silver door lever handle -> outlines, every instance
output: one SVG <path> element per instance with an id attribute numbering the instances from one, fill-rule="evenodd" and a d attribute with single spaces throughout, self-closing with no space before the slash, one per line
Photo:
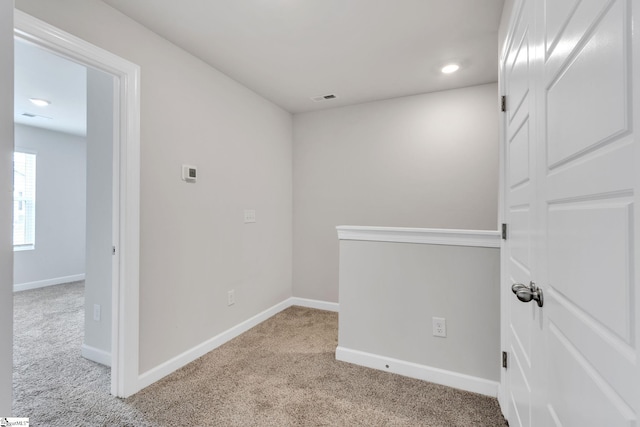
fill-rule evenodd
<path id="1" fill-rule="evenodd" d="M 529 286 L 520 283 L 516 283 L 512 285 L 512 292 L 515 294 L 520 291 L 526 289 L 530 289 Z"/>
<path id="2" fill-rule="evenodd" d="M 519 300 L 523 302 L 529 302 L 535 300 L 539 307 L 543 307 L 544 302 L 543 293 L 541 289 L 532 281 L 528 286 L 523 284 L 517 283 L 512 285 L 512 290 Z"/>

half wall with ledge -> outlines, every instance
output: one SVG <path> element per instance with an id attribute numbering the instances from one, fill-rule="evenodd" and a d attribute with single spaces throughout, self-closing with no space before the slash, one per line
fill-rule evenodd
<path id="1" fill-rule="evenodd" d="M 337 230 L 340 242 L 339 289 L 339 335 L 336 359 L 495 397 L 498 393 L 500 374 L 500 237 L 499 231 L 350 226 L 338 226 Z M 446 337 L 434 336 L 434 318 L 444 320 Z"/>

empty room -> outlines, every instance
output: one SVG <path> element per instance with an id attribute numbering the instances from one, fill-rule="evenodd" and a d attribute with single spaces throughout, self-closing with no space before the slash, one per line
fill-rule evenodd
<path id="1" fill-rule="evenodd" d="M 636 426 L 640 412 L 640 210 L 635 207 L 640 186 L 640 8 L 636 0 L 365 0 L 167 1 L 167 0 L 14 0 L 0 3 L 0 419 L 6 425 L 166 425 Z M 73 272 L 56 275 L 77 280 L 85 268 L 102 285 L 99 294 L 36 277 L 34 268 L 15 263 L 44 247 L 48 222 L 37 217 L 46 200 L 36 192 L 50 183 L 38 173 L 51 146 L 25 147 L 25 124 L 14 124 L 17 106 L 28 98 L 47 100 L 34 114 L 59 123 L 56 107 L 64 103 L 51 93 L 22 93 L 14 85 L 30 71 L 18 65 L 21 45 L 37 48 L 107 81 L 100 98 L 87 95 L 86 165 L 57 163 L 57 173 L 87 175 L 86 189 L 63 204 L 70 210 L 86 196 L 86 234 L 100 235 L 98 246 L 87 249 L 86 260 Z M 35 151 L 35 202 L 22 175 L 30 162 L 22 158 Z M 103 120 L 96 134 L 100 152 L 90 156 L 92 116 Z M 98 161 L 108 177 L 92 192 L 89 181 Z M 103 253 L 101 268 L 91 271 L 90 250 Z M 35 228 L 17 207 L 35 206 Z M 81 247 L 61 244 L 47 261 Z M 102 222 L 90 224 L 92 211 Z M 97 342 L 92 332 L 105 332 Z"/>

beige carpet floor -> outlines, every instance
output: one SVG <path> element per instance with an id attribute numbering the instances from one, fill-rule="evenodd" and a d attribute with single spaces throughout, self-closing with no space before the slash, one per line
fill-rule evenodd
<path id="1" fill-rule="evenodd" d="M 293 306 L 128 399 L 122 400 L 109 396 L 109 370 L 80 357 L 82 337 L 82 282 L 20 293 L 15 296 L 15 333 L 14 416 L 29 416 L 34 426 L 261 426 L 506 426 L 496 399 L 336 361 L 334 352 L 337 344 L 337 314 Z"/>

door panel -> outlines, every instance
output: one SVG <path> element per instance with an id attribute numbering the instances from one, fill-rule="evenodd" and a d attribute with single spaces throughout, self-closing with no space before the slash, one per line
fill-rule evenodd
<path id="1" fill-rule="evenodd" d="M 625 342 L 601 323 L 560 294 L 556 294 L 553 289 L 549 289 L 545 309 L 554 312 L 553 326 L 558 331 L 562 331 L 563 335 L 572 337 L 571 344 L 580 355 L 591 364 L 600 375 L 608 381 L 621 397 L 627 401 L 632 401 L 634 393 L 637 392 L 637 383 L 628 379 L 635 370 L 635 350 L 633 346 Z M 611 347 L 616 351 L 606 352 L 601 351 Z"/>
<path id="2" fill-rule="evenodd" d="M 528 105 L 526 105 L 529 89 L 530 65 L 531 35 L 529 29 L 531 15 L 529 11 L 531 8 L 528 1 L 523 6 L 521 15 L 516 28 L 514 39 L 514 43 L 509 50 L 506 61 L 506 73 L 509 84 L 509 93 L 508 97 L 510 105 L 508 109 L 509 125 L 511 127 L 514 121 L 517 123 L 522 123 L 522 118 L 519 122 L 515 117 L 524 117 L 528 116 Z M 524 111 L 521 110 L 524 104 Z"/>
<path id="3" fill-rule="evenodd" d="M 510 163 L 509 177 L 510 187 L 512 191 L 529 180 L 530 173 L 529 166 L 530 159 L 529 154 L 530 149 L 529 142 L 529 133 L 530 135 L 528 116 L 522 125 L 516 130 L 514 135 L 509 144 L 509 165 Z"/>
<path id="4" fill-rule="evenodd" d="M 531 223 L 530 219 L 531 213 L 531 207 L 528 205 L 520 205 L 511 207 L 509 212 L 511 228 L 510 255 L 512 262 L 517 263 L 526 274 L 527 277 L 522 277 L 522 279 L 527 280 L 530 274 L 531 266 L 530 256 L 531 238 Z"/>
<path id="5" fill-rule="evenodd" d="M 509 377 L 509 387 L 512 398 L 510 403 L 512 416 L 510 419 L 510 425 L 516 425 L 521 426 L 528 425 L 531 418 L 531 412 L 529 399 L 515 397 L 527 396 L 531 396 L 531 388 L 526 380 L 527 374 L 530 370 L 530 364 L 527 360 L 526 364 L 518 358 L 521 348 L 515 348 L 513 345 L 509 350 L 512 355 L 512 368 Z"/>
<path id="6" fill-rule="evenodd" d="M 557 202 L 579 198 L 587 199 L 592 195 L 616 194 L 621 188 L 631 192 L 634 180 L 634 149 L 632 137 L 627 137 L 595 152 L 583 155 L 575 162 L 566 165 L 562 168 L 557 169 L 547 175 L 546 180 L 546 196 L 548 200 Z"/>
<path id="7" fill-rule="evenodd" d="M 631 339 L 630 281 L 633 275 L 630 269 L 629 256 L 632 252 L 632 242 L 630 238 L 632 213 L 630 208 L 632 201 L 628 199 L 604 200 L 581 203 L 567 203 L 550 206 L 547 219 L 548 229 L 548 284 L 587 314 L 628 343 Z M 606 284 L 606 292 L 585 292 L 585 289 L 601 289 L 601 284 Z"/>
<path id="8" fill-rule="evenodd" d="M 569 19 L 573 14 L 577 5 L 579 4 L 580 0 L 568 0 L 564 1 L 552 0 L 551 1 L 547 0 L 545 3 L 545 18 L 546 26 L 545 39 L 546 53 L 548 54 L 557 44 L 557 42 L 562 31 L 564 31 L 566 25 Z"/>
<path id="9" fill-rule="evenodd" d="M 589 28 L 603 16 L 615 0 L 569 0 L 544 0 L 544 20 L 547 24 L 542 30 L 545 36 L 545 58 L 547 65 L 552 69 L 558 70 L 562 63 L 566 62 L 569 56 L 575 49 L 578 44 L 584 42 L 584 38 L 589 32 Z"/>
<path id="10" fill-rule="evenodd" d="M 630 427 L 635 425 L 635 416 L 633 411 L 614 389 L 610 387 L 602 376 L 583 356 L 563 333 L 550 321 L 547 347 L 549 353 L 554 355 L 554 363 L 550 365 L 548 386 L 551 413 L 564 426 L 605 426 L 609 427 L 622 426 Z"/>
<path id="11" fill-rule="evenodd" d="M 567 66 L 555 71 L 547 66 L 549 85 L 547 91 L 547 127 L 548 163 L 550 168 L 574 158 L 584 151 L 603 143 L 610 142 L 613 137 L 624 133 L 627 129 L 627 98 L 626 94 L 629 90 L 626 77 L 627 62 L 625 35 L 626 27 L 625 23 L 624 4 L 618 0 L 605 14 L 585 37 L 586 45 L 579 45 L 575 52 L 571 52 Z"/>
<path id="12" fill-rule="evenodd" d="M 622 0 L 605 2 L 581 2 L 574 11 L 544 67 L 542 92 L 543 106 L 538 122 L 546 140 L 538 154 L 539 196 L 538 224 L 545 238 L 545 251 L 537 255 L 546 298 L 544 331 L 547 363 L 548 413 L 561 426 L 635 426 L 638 394 L 635 336 L 634 215 L 633 153 L 635 136 L 631 133 L 630 106 L 631 99 L 629 2 Z"/>

